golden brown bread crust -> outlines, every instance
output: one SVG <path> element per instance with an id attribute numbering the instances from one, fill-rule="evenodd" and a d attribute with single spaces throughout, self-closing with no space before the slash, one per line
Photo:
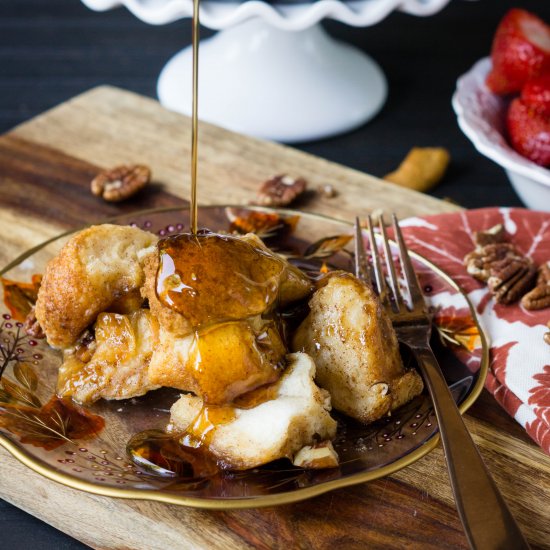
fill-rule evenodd
<path id="1" fill-rule="evenodd" d="M 163 387 L 173 387 L 187 392 L 198 393 L 199 387 L 187 365 L 189 360 L 190 351 L 194 340 L 194 335 L 193 333 L 183 337 L 178 337 L 161 327 L 159 333 L 159 339 L 155 347 L 149 366 L 149 376 L 152 382 Z"/>
<path id="2" fill-rule="evenodd" d="M 372 422 L 407 402 L 423 390 L 422 380 L 416 371 L 404 371 L 395 332 L 376 295 L 373 290 L 349 273 L 335 273 L 327 278 L 323 287 L 316 291 L 309 303 L 311 311 L 295 333 L 292 344 L 293 350 L 306 352 L 312 356 L 317 366 L 316 382 L 331 393 L 333 407 L 365 423 Z"/>
<path id="3" fill-rule="evenodd" d="M 142 395 L 149 391 L 161 387 L 151 381 L 148 375 L 149 362 L 158 339 L 158 324 L 148 309 L 141 309 L 127 315 L 111 313 L 100 313 L 94 326 L 95 337 L 88 354 L 76 349 L 65 350 L 63 363 L 60 369 L 58 379 L 58 395 L 71 398 L 80 403 L 91 403 L 101 398 L 108 399 L 126 399 Z"/>
<path id="4" fill-rule="evenodd" d="M 78 233 L 70 239 L 55 258 L 48 262 L 39 292 L 35 310 L 37 319 L 45 333 L 49 344 L 55 347 L 68 347 L 73 345 L 83 330 L 93 323 L 99 313 L 111 309 L 123 313 L 140 305 L 141 300 L 137 291 L 145 279 L 137 257 L 138 251 L 156 242 L 156 236 L 137 228 L 105 224 L 98 226 L 93 226 Z"/>

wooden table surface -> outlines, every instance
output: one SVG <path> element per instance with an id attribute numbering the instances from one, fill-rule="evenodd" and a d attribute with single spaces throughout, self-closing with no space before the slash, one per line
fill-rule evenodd
<path id="1" fill-rule="evenodd" d="M 208 512 L 157 503 L 111 499 L 83 493 L 39 477 L 0 448 L 0 496 L 94 548 L 328 548 L 336 545 L 343 548 L 467 548 L 452 498 L 442 453 L 439 448 L 411 466 L 387 478 L 320 496 L 305 502 L 277 508 L 229 512 Z M 0 138 L 0 230 L 0 265 L 24 250 L 68 227 L 146 206 L 180 204 L 188 194 L 189 120 L 161 108 L 155 101 L 106 86 L 87 93 L 19 127 Z M 404 190 L 361 173 L 282 146 L 253 140 L 204 124 L 201 135 L 200 195 L 201 203 L 246 202 L 252 198 L 258 183 L 273 173 L 290 172 L 304 175 L 313 185 L 330 182 L 340 191 L 335 199 L 314 198 L 300 205 L 305 209 L 348 218 L 380 207 L 403 216 L 457 210 L 452 204 Z M 465 417 L 469 428 L 499 486 L 534 548 L 550 548 L 550 461 L 486 391 Z M 138 161 L 152 166 L 155 184 L 147 192 L 120 206 L 108 205 L 88 194 L 89 180 L 99 169 L 121 163 Z"/>

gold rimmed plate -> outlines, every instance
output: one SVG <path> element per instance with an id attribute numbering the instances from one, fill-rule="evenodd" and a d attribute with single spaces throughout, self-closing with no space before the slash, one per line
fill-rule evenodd
<path id="1" fill-rule="evenodd" d="M 194 478 L 175 456 L 152 457 L 162 461 L 164 475 L 139 467 L 127 455 L 126 446 L 132 436 L 144 430 L 164 428 L 168 420 L 170 407 L 178 397 L 178 392 L 170 389 L 157 390 L 137 399 L 97 403 L 85 409 L 69 406 L 53 397 L 61 355 L 42 341 L 26 334 L 17 305 L 32 299 L 33 276 L 44 272 L 45 265 L 71 236 L 70 231 L 21 255 L 0 273 L 5 287 L 11 287 L 0 307 L 0 444 L 26 465 L 46 477 L 71 487 L 106 496 L 150 500 L 211 509 L 230 509 L 270 506 L 298 501 L 335 489 L 375 479 L 392 473 L 418 460 L 438 444 L 437 424 L 429 396 L 425 393 L 391 415 L 371 425 L 363 425 L 337 413 L 338 433 L 334 444 L 341 460 L 339 469 L 301 470 L 282 460 L 247 471 L 224 471 L 206 478 Z M 303 268 L 312 272 L 352 268 L 352 224 L 323 216 L 293 211 L 251 207 L 210 206 L 199 209 L 200 225 L 216 231 L 256 231 L 272 247 Z M 413 261 L 426 297 L 434 314 L 435 328 L 432 343 L 447 381 L 462 412 L 471 406 L 483 388 L 488 366 L 488 347 L 471 303 L 449 277 L 423 257 L 413 253 Z M 170 208 L 146 211 L 116 218 L 111 223 L 135 225 L 163 236 L 183 231 L 189 227 L 187 209 Z M 412 360 L 403 349 L 405 363 Z"/>

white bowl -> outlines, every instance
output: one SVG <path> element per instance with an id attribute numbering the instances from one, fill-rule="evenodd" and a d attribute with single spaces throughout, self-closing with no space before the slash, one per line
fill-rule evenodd
<path id="1" fill-rule="evenodd" d="M 522 201 L 530 208 L 550 212 L 550 170 L 535 164 L 512 149 L 504 137 L 504 124 L 507 101 L 489 90 L 485 84 L 486 77 L 491 68 L 491 58 L 484 58 L 476 63 L 469 71 L 458 79 L 457 86 L 452 102 L 461 129 L 472 142 L 477 150 L 504 168 L 512 185 Z"/>

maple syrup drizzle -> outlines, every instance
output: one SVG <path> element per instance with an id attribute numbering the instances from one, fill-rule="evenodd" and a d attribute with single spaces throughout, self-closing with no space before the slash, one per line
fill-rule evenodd
<path id="1" fill-rule="evenodd" d="M 272 307 L 275 301 L 279 283 L 285 272 L 285 265 L 279 258 L 269 255 L 263 250 L 238 238 L 200 231 L 198 235 L 182 234 L 168 237 L 160 241 L 158 246 L 160 259 L 156 282 L 156 294 L 161 303 L 186 317 L 194 328 L 230 320 L 242 320 L 265 312 Z"/>
<path id="2" fill-rule="evenodd" d="M 196 234 L 198 226 L 197 187 L 197 165 L 198 159 L 197 155 L 198 139 L 198 66 L 199 44 L 199 8 L 200 0 L 193 0 L 192 37 L 192 132 L 191 155 L 191 191 L 190 214 L 190 225 L 192 234 Z"/>

